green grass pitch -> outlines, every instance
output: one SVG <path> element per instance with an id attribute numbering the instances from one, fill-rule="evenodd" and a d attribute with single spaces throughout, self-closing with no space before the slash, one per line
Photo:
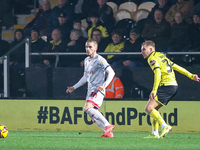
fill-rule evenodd
<path id="1" fill-rule="evenodd" d="M 134 150 L 196 150 L 200 149 L 200 133 L 169 133 L 165 138 L 161 139 L 144 139 L 143 137 L 147 136 L 150 133 L 144 132 L 114 132 L 114 138 L 100 138 L 102 132 L 83 132 L 71 131 L 73 132 L 67 131 L 10 131 L 7 138 L 3 139 L 2 137 L 0 140 L 0 150 L 91 150 Z"/>

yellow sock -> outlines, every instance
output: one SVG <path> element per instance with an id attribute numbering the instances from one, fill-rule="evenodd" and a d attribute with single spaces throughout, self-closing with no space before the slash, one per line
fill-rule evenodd
<path id="1" fill-rule="evenodd" d="M 156 120 L 151 117 L 150 116 L 152 128 L 152 134 L 154 135 L 158 135 L 159 133 L 159 124 Z"/>
<path id="2" fill-rule="evenodd" d="M 155 109 L 150 113 L 150 118 L 151 116 L 154 120 L 155 118 L 156 123 L 157 121 L 159 125 L 162 125 L 164 122 L 165 124 L 165 122 L 162 117 L 161 117 L 159 112 Z"/>
<path id="3" fill-rule="evenodd" d="M 158 120 L 157 122 L 155 118 L 154 120 L 151 116 L 150 120 L 151 118 L 152 129 L 155 129 L 153 130 L 158 129 L 159 129 L 159 125 Z"/>

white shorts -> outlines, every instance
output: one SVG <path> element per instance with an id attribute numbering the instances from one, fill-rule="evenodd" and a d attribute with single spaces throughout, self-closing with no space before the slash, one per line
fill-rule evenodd
<path id="1" fill-rule="evenodd" d="M 92 103 L 95 107 L 99 109 L 103 102 L 104 96 L 105 98 L 105 90 L 103 91 L 98 91 L 98 93 L 96 88 L 94 89 L 88 90 L 86 100 L 86 102 Z"/>

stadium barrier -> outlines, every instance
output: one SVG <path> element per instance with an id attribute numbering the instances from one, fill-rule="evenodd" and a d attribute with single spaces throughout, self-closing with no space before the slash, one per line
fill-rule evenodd
<path id="1" fill-rule="evenodd" d="M 30 37 L 26 37 L 23 41 L 18 44 L 4 55 L 5 56 L 0 57 L 0 60 L 3 60 L 4 66 L 4 84 L 3 97 L 7 98 L 10 97 L 10 81 L 9 76 L 10 78 L 9 71 L 9 55 L 14 51 L 20 46 L 23 44 L 25 44 L 25 68 L 29 68 L 31 60 L 30 61 L 30 56 L 33 55 L 41 56 L 42 55 L 52 55 L 56 56 L 56 60 L 55 65 L 56 68 L 59 60 L 59 57 L 63 55 L 87 55 L 84 53 L 58 53 L 60 52 L 52 53 L 31 53 L 30 41 Z M 200 52 L 166 52 L 165 54 L 170 56 L 170 58 L 175 58 L 172 56 L 177 56 L 179 60 L 180 58 L 180 56 L 186 56 L 186 61 L 192 62 L 195 57 L 198 57 L 195 59 L 199 61 Z M 120 53 L 98 53 L 101 55 L 136 55 L 140 55 L 141 57 L 141 53 L 139 52 L 124 52 Z"/>
<path id="2" fill-rule="evenodd" d="M 83 100 L 18 100 L 2 99 L 0 102 L 1 107 L 0 111 L 1 121 L 0 123 L 6 125 L 9 130 L 41 131 L 77 131 L 81 132 L 86 131 L 102 131 L 94 124 L 93 124 L 89 116 L 84 112 L 83 108 L 85 101 Z M 144 108 L 146 101 L 127 101 L 105 100 L 100 110 L 109 121 L 111 123 L 115 125 L 116 127 L 114 131 L 119 132 L 142 132 L 151 131 L 150 121 L 150 117 L 145 113 Z M 173 132 L 178 132 L 182 133 L 191 132 L 200 132 L 199 124 L 200 116 L 198 115 L 200 112 L 199 105 L 200 101 L 171 101 L 167 107 L 160 108 L 160 112 L 166 122 L 173 127 Z"/>
<path id="3" fill-rule="evenodd" d="M 66 90 L 67 86 L 72 86 L 82 77 L 83 73 L 83 68 L 65 68 L 59 67 L 57 68 L 52 68 L 52 70 L 47 72 L 46 69 L 38 68 L 27 68 L 26 73 L 26 83 L 27 91 L 30 95 L 28 97 L 36 99 L 38 98 L 47 99 L 51 98 L 56 99 L 85 99 L 86 92 L 87 88 L 87 84 L 79 88 L 72 93 L 67 95 Z M 132 76 L 125 74 L 128 82 L 133 79 L 135 85 L 143 92 L 142 96 L 137 94 L 137 92 L 132 91 L 131 96 L 126 98 L 136 99 L 139 98 L 141 99 L 148 98 L 153 86 L 153 74 L 152 70 L 148 67 L 137 67 L 130 70 L 132 72 Z M 191 100 L 195 101 L 200 100 L 200 92 L 198 92 L 199 87 L 200 83 L 193 81 L 185 76 L 175 71 L 176 75 L 177 81 L 179 85 L 178 91 L 173 100 Z M 186 67 L 187 70 L 200 75 L 200 67 Z M 122 69 L 115 69 L 115 74 L 119 77 L 124 73 Z"/>

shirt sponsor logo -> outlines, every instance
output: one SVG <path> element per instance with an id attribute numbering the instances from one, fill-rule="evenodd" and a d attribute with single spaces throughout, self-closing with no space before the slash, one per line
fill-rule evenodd
<path id="1" fill-rule="evenodd" d="M 84 71 L 88 74 L 94 74 L 94 71 Z"/>
<path id="2" fill-rule="evenodd" d="M 155 64 L 155 60 L 151 60 L 150 63 L 151 67 L 152 66 Z"/>

